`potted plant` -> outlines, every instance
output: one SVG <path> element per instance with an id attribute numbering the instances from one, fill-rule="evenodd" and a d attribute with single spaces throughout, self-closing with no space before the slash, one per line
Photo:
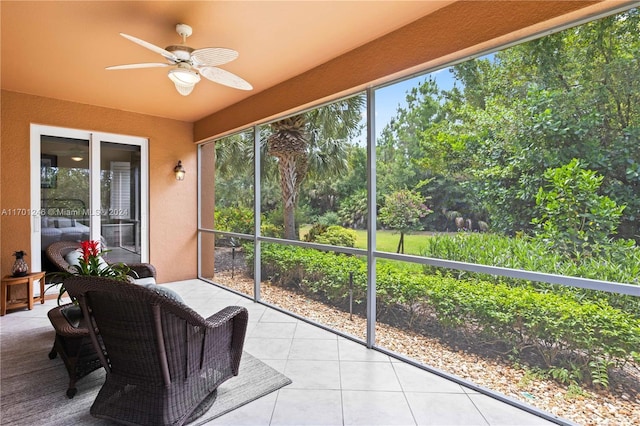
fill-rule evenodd
<path id="1" fill-rule="evenodd" d="M 101 250 L 99 241 L 88 240 L 80 242 L 80 247 L 77 251 L 78 255 L 77 263 L 69 265 L 74 272 L 62 272 L 51 274 L 62 277 L 58 297 L 58 305 L 60 305 L 62 298 L 66 292 L 64 284 L 64 278 L 71 276 L 90 276 L 107 277 L 119 281 L 128 282 L 131 278 L 129 274 L 133 271 L 124 263 L 109 264 L 103 259 L 103 254 L 108 252 L 108 250 Z M 77 302 L 70 295 L 72 302 Z"/>

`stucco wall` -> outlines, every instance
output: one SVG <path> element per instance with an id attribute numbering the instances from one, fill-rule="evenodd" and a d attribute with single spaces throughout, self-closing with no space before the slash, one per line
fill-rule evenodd
<path id="1" fill-rule="evenodd" d="M 30 243 L 31 221 L 28 215 L 9 214 L 14 209 L 28 209 L 30 205 L 30 123 L 144 137 L 149 139 L 149 207 L 150 262 L 158 269 L 158 282 L 166 282 L 197 277 L 197 171 L 197 149 L 193 142 L 193 124 L 189 123 L 59 100 L 5 91 L 1 91 L 0 212 L 4 212 L 0 218 L 0 271 L 3 276 L 9 273 L 14 260 L 12 253 L 17 250 L 26 250 L 30 256 Z M 176 181 L 172 168 L 181 159 L 187 172 L 185 181 Z"/>

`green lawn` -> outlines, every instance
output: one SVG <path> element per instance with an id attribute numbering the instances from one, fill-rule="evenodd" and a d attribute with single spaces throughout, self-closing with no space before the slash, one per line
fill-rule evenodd
<path id="1" fill-rule="evenodd" d="M 400 237 L 400 234 L 392 231 L 384 230 L 379 230 L 376 234 L 377 250 L 382 251 L 396 253 Z M 424 240 L 431 234 L 426 232 L 422 232 L 405 236 L 405 247 L 404 254 L 419 255 L 424 244 Z M 355 230 L 357 238 L 355 248 L 367 249 L 367 230 Z M 312 225 L 305 225 L 300 227 L 300 238 L 303 239 L 305 234 L 309 231 Z"/>
<path id="2" fill-rule="evenodd" d="M 401 235 L 392 231 L 384 230 L 379 230 L 376 234 L 377 251 L 382 251 L 396 253 Z M 423 247 L 425 239 L 429 237 L 430 233 L 421 232 L 415 234 L 405 235 L 404 242 L 404 254 L 420 255 Z M 367 230 L 357 230 L 356 248 L 366 248 L 367 238 Z"/>

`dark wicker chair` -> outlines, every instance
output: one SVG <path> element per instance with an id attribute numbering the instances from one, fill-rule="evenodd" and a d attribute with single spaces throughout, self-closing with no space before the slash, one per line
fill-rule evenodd
<path id="1" fill-rule="evenodd" d="M 185 305 L 150 289 L 105 278 L 78 276 L 64 280 L 68 291 L 79 300 L 85 319 L 90 318 L 94 326 L 88 327 L 94 347 L 101 348 L 98 337 L 102 340 L 106 354 L 99 350 L 97 352 L 107 372 L 105 381 L 90 410 L 93 416 L 126 424 L 147 425 L 181 425 L 192 421 L 206 412 L 214 402 L 217 388 L 221 383 L 238 374 L 248 319 L 246 308 L 230 306 L 205 319 Z"/>
<path id="2" fill-rule="evenodd" d="M 51 264 L 55 266 L 59 272 L 65 272 L 74 273 L 74 270 L 65 259 L 65 257 L 68 253 L 77 249 L 80 247 L 80 243 L 75 241 L 58 241 L 48 246 L 45 252 Z M 131 275 L 135 278 L 156 278 L 156 270 L 154 266 L 148 263 L 127 263 L 127 266 L 135 273 Z M 108 256 L 104 259 L 108 262 Z"/>

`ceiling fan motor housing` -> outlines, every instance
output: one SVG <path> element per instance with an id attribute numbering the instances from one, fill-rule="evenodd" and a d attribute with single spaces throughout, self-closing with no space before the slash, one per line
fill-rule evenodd
<path id="1" fill-rule="evenodd" d="M 183 45 L 170 45 L 164 49 L 172 53 L 177 57 L 179 61 L 183 61 L 186 62 L 190 61 L 192 52 L 195 50 L 189 46 Z"/>

